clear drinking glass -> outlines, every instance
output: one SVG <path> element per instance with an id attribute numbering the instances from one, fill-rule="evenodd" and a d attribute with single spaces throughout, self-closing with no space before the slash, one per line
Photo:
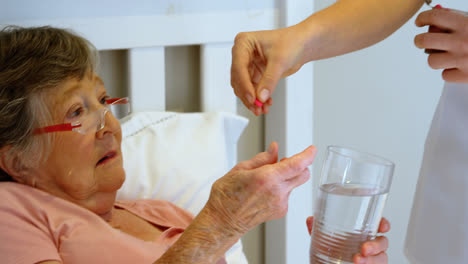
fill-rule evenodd
<path id="1" fill-rule="evenodd" d="M 351 149 L 337 146 L 329 146 L 327 156 L 322 169 L 318 199 L 315 204 L 314 217 L 310 249 L 310 264 L 352 264 L 354 255 L 360 252 L 362 243 L 375 238 L 378 229 L 385 203 L 390 187 L 394 169 L 394 164 L 386 159 Z"/>

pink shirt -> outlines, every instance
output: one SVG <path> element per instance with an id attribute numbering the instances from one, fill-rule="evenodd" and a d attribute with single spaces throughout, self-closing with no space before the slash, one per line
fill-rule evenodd
<path id="1" fill-rule="evenodd" d="M 190 213 L 166 201 L 154 200 L 120 201 L 115 203 L 116 207 L 123 208 L 153 224 L 167 228 L 155 241 L 151 242 L 144 241 L 113 228 L 99 216 L 88 210 L 72 203 L 39 190 L 21 184 L 10 182 L 1 182 L 0 187 L 0 263 L 30 264 L 48 260 L 56 260 L 66 264 L 81 263 L 126 263 L 153 263 L 178 239 L 186 226 L 192 221 L 193 217 Z"/>

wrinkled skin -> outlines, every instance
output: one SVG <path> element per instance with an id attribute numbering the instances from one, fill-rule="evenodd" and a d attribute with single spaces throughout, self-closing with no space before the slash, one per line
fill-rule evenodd
<path id="1" fill-rule="evenodd" d="M 428 56 L 428 65 L 434 69 L 443 69 L 442 76 L 445 81 L 459 83 L 468 83 L 468 17 L 455 10 L 439 8 L 434 9 L 420 13 L 415 22 L 418 27 L 430 26 L 429 32 L 417 35 L 414 40 L 415 44 L 418 48 L 430 50 L 438 50 L 432 53 Z"/>
<path id="2" fill-rule="evenodd" d="M 291 157 L 277 162 L 278 156 L 278 145 L 274 142 L 270 146 L 267 152 L 260 153 L 250 160 L 238 163 L 228 174 L 216 181 L 213 186 L 207 206 L 211 208 L 221 222 L 226 223 L 228 232 L 235 232 L 242 235 L 252 228 L 266 221 L 283 217 L 287 213 L 289 195 L 293 189 L 305 183 L 310 177 L 310 173 L 307 167 L 312 164 L 316 151 L 315 146 L 310 146 L 302 152 Z"/>

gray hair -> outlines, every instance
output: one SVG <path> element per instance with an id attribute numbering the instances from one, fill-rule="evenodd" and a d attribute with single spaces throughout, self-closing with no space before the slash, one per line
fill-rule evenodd
<path id="1" fill-rule="evenodd" d="M 89 41 L 68 30 L 45 26 L 41 27 L 25 28 L 14 26 L 9 26 L 0 30 L 0 149 L 4 147 L 10 147 L 5 156 L 10 157 L 15 157 L 15 168 L 26 168 L 36 165 L 47 156 L 47 147 L 53 143 L 53 135 L 49 134 L 38 136 L 33 136 L 34 129 L 51 122 L 53 118 L 45 99 L 46 92 L 57 87 L 66 81 L 72 79 L 82 80 L 86 75 L 96 71 L 98 56 L 96 49 Z M 0 169 L 0 181 L 12 180 L 7 173 Z"/>

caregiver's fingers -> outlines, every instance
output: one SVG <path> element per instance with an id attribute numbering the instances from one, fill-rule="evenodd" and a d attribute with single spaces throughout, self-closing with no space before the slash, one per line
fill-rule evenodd
<path id="1" fill-rule="evenodd" d="M 243 169 L 248 170 L 255 169 L 268 164 L 272 164 L 277 162 L 278 158 L 278 144 L 275 142 L 271 142 L 266 152 L 262 152 L 254 156 L 252 159 L 240 162 L 235 167 L 235 169 Z"/>
<path id="2" fill-rule="evenodd" d="M 262 77 L 262 73 L 263 71 L 257 62 L 252 65 L 253 70 L 254 69 L 250 74 L 251 78 L 251 82 L 253 83 L 254 87 L 257 86 L 260 81 Z"/>
<path id="3" fill-rule="evenodd" d="M 444 52 L 440 53 L 434 53 L 429 55 L 428 58 L 428 63 L 431 68 L 436 69 L 444 69 L 461 68 L 468 69 L 468 54 L 464 56 L 456 55 L 451 52 Z"/>
<path id="4" fill-rule="evenodd" d="M 367 241 L 362 245 L 361 250 L 361 256 L 367 257 L 370 256 L 376 255 L 387 250 L 389 245 L 388 239 L 384 236 L 378 236 L 375 240 Z"/>
<path id="5" fill-rule="evenodd" d="M 391 227 L 390 223 L 386 218 L 382 218 L 379 225 L 378 232 L 381 233 L 385 233 L 389 231 Z"/>
<path id="6" fill-rule="evenodd" d="M 317 150 L 315 146 L 311 145 L 303 151 L 277 163 L 277 164 L 272 165 L 276 171 L 277 174 L 282 175 L 283 180 L 288 180 L 293 178 L 302 173 L 308 166 L 312 164 L 316 154 Z"/>
<path id="7" fill-rule="evenodd" d="M 269 112 L 269 107 L 273 104 L 273 100 L 271 97 L 263 104 L 262 109 L 263 113 L 266 114 Z"/>
<path id="8" fill-rule="evenodd" d="M 273 93 L 276 88 L 278 82 L 282 76 L 285 71 L 285 65 L 284 67 L 285 62 L 278 58 L 274 53 L 271 58 L 268 58 L 268 63 L 256 90 L 256 95 L 259 100 L 263 103 L 267 102 Z"/>
<path id="9" fill-rule="evenodd" d="M 374 256 L 364 257 L 363 256 L 359 254 L 355 255 L 353 260 L 355 264 L 387 264 L 388 262 L 388 257 L 386 253 L 384 252 L 382 252 L 377 255 Z"/>
<path id="10" fill-rule="evenodd" d="M 457 13 L 450 10 L 444 9 L 433 9 L 427 11 L 421 12 L 417 17 L 415 21 L 416 26 L 421 27 L 429 25 L 437 26 L 437 27 L 445 30 L 449 30 L 457 28 L 460 26 L 460 19 L 463 19 L 463 15 Z"/>
<path id="11" fill-rule="evenodd" d="M 263 114 L 267 114 L 269 111 L 270 106 L 273 104 L 273 99 L 270 97 L 265 104 L 264 102 L 262 106 L 256 106 L 256 105 L 248 109 L 251 111 L 257 116 L 263 113 Z"/>
<path id="12" fill-rule="evenodd" d="M 455 83 L 468 83 L 468 72 L 460 70 L 461 69 L 447 69 L 442 72 L 442 77 L 445 81 Z"/>
<path id="13" fill-rule="evenodd" d="M 464 39 L 458 35 L 450 33 L 423 33 L 415 36 L 414 40 L 414 44 L 419 48 L 434 49 L 446 51 L 453 51 L 457 53 L 461 53 L 465 54 L 468 53 L 468 42 L 465 37 Z"/>
<path id="14" fill-rule="evenodd" d="M 250 109 L 250 107 L 254 105 L 255 97 L 255 89 L 252 81 L 252 77 L 249 72 L 254 54 L 252 54 L 254 51 L 248 40 L 247 33 L 240 33 L 236 36 L 234 45 L 232 49 L 231 79 L 231 84 L 237 97 L 239 97 L 246 107 Z"/>

